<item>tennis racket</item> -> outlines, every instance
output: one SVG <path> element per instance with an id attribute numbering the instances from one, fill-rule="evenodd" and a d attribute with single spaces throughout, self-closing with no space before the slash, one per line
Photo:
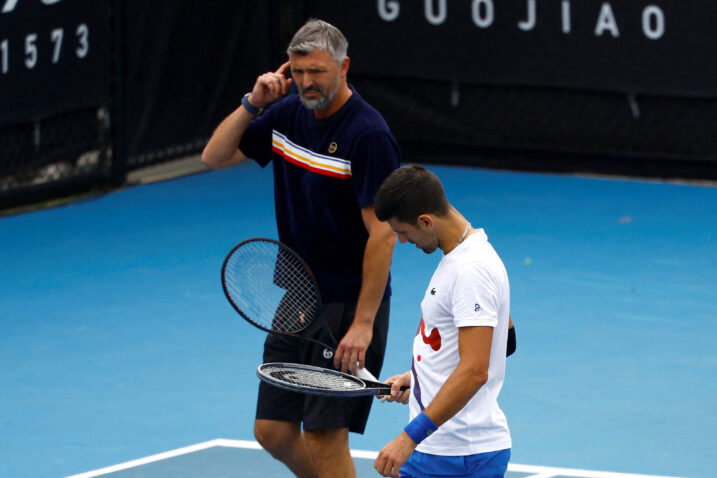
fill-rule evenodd
<path id="1" fill-rule="evenodd" d="M 334 352 L 338 343 L 324 320 L 324 325 L 334 343 L 332 346 L 300 334 L 316 319 L 323 316 L 323 309 L 319 289 L 313 274 L 303 259 L 289 247 L 278 241 L 265 238 L 252 238 L 239 243 L 229 252 L 224 261 L 221 274 L 224 293 L 235 310 L 251 324 L 267 332 L 293 336 L 319 344 Z M 357 369 L 355 375 L 375 382 L 379 381 L 365 369 Z"/>
<path id="2" fill-rule="evenodd" d="M 264 363 L 257 368 L 257 375 L 262 381 L 281 388 L 301 393 L 314 395 L 348 397 L 378 395 L 391 395 L 391 385 L 384 383 L 363 379 L 335 370 L 307 365 L 286 363 Z"/>

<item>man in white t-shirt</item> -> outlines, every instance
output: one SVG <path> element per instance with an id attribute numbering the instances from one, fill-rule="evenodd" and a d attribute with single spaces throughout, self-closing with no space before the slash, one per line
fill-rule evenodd
<path id="1" fill-rule="evenodd" d="M 482 229 L 476 229 L 448 202 L 438 176 L 422 167 L 413 165 L 400 168 L 387 177 L 376 195 L 375 210 L 380 221 L 388 221 L 401 243 L 410 242 L 429 254 L 440 248 L 444 254 L 429 284 L 421 304 L 422 315 L 413 347 L 413 361 L 411 370 L 386 380 L 393 385 L 390 401 L 409 402 L 411 420 L 402 433 L 381 449 L 374 466 L 382 476 L 421 477 L 449 476 L 456 477 L 503 477 L 506 471 L 512 444 L 507 421 L 497 401 L 505 376 L 506 348 L 510 318 L 510 287 L 505 267 Z"/>

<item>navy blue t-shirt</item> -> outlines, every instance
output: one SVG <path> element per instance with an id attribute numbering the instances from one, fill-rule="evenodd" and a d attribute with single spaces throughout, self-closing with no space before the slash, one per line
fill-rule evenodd
<path id="1" fill-rule="evenodd" d="M 239 150 L 263 166 L 273 163 L 275 205 L 279 239 L 293 249 L 306 261 L 316 277 L 324 301 L 356 302 L 361 285 L 363 257 L 368 234 L 362 219 L 360 209 L 373 203 L 376 192 L 383 181 L 400 164 L 400 150 L 384 119 L 351 87 L 353 93 L 339 111 L 327 118 L 317 120 L 312 111 L 303 106 L 295 93 L 283 98 L 250 123 L 241 140 Z M 384 297 L 390 296 L 390 281 Z"/>

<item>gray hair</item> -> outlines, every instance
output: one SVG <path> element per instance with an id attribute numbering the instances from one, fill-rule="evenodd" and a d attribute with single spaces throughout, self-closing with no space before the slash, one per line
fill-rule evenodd
<path id="1" fill-rule="evenodd" d="M 307 55 L 318 49 L 324 50 L 328 51 L 333 60 L 340 64 L 347 57 L 348 41 L 340 30 L 334 26 L 324 21 L 316 19 L 310 19 L 295 33 L 287 49 L 287 54 Z"/>

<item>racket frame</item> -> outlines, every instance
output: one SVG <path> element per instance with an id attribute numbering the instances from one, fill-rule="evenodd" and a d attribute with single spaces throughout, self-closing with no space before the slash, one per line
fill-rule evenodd
<path id="1" fill-rule="evenodd" d="M 223 262 L 221 273 L 222 288 L 226 297 L 232 306 L 243 318 L 256 327 L 268 333 L 279 334 L 309 341 L 313 343 L 324 347 L 335 354 L 338 343 L 329 325 L 324 317 L 323 306 L 319 287 L 315 277 L 309 266 L 298 253 L 284 243 L 274 239 L 262 237 L 256 237 L 244 240 L 233 247 L 226 256 Z M 254 242 L 268 242 L 288 251 L 301 265 L 307 274 L 313 284 L 317 300 L 317 308 L 315 316 L 300 329 L 296 329 L 295 332 L 288 332 L 272 329 L 262 325 L 254 320 L 240 308 L 232 297 L 226 284 L 226 269 L 230 259 L 236 250 L 245 245 Z M 324 320 L 323 326 L 328 333 L 335 345 L 331 346 L 321 341 L 299 334 L 308 328 L 317 319 Z M 366 368 L 356 369 L 356 376 L 365 381 L 380 383 Z"/>
<path id="2" fill-rule="evenodd" d="M 269 384 L 283 389 L 305 394 L 321 396 L 344 397 L 372 396 L 377 395 L 390 395 L 391 391 L 391 385 L 389 384 L 362 379 L 352 375 L 335 370 L 311 365 L 276 362 L 271 362 L 258 365 L 256 374 L 259 379 Z M 290 372 L 294 370 L 317 372 L 328 376 L 339 377 L 349 382 L 355 383 L 360 388 L 350 389 L 335 389 L 318 387 L 307 385 L 302 385 L 283 380 L 267 373 L 267 369 L 281 369 L 281 371 Z"/>
<path id="3" fill-rule="evenodd" d="M 244 240 L 233 247 L 226 256 L 223 262 L 221 273 L 221 279 L 223 291 L 226 297 L 232 306 L 243 318 L 256 327 L 269 333 L 273 333 L 297 337 L 317 343 L 321 345 L 328 346 L 320 342 L 300 335 L 297 333 L 307 329 L 314 321 L 318 317 L 323 315 L 323 303 L 321 299 L 320 290 L 314 275 L 308 265 L 299 254 L 282 242 L 269 238 L 259 237 Z M 227 266 L 235 251 L 248 243 L 265 242 L 271 243 L 289 252 L 292 256 L 304 269 L 311 281 L 315 291 L 317 300 L 317 310 L 315 316 L 305 323 L 302 328 L 298 328 L 293 332 L 286 332 L 266 327 L 253 319 L 239 307 L 232 296 L 226 284 Z M 327 323 L 326 326 L 331 337 L 335 341 Z"/>

